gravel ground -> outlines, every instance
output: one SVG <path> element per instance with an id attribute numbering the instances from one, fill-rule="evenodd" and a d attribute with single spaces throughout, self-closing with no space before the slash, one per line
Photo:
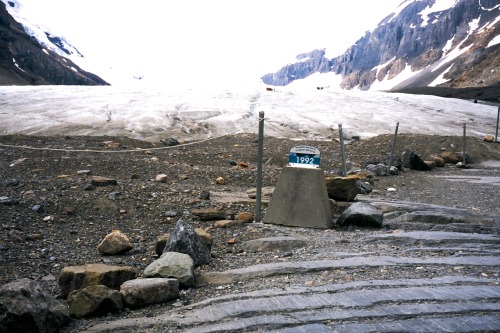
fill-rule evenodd
<path id="1" fill-rule="evenodd" d="M 261 224 L 238 224 L 230 228 L 211 228 L 214 221 L 199 221 L 190 214 L 193 208 L 216 207 L 226 209 L 228 219 L 241 212 L 255 212 L 255 204 L 224 203 L 199 198 L 203 192 L 240 193 L 255 187 L 257 154 L 257 139 L 255 135 L 243 134 L 216 139 L 208 142 L 165 148 L 162 143 L 143 142 L 121 137 L 67 137 L 0 136 L 0 144 L 62 150 L 36 150 L 0 146 L 0 196 L 19 203 L 10 205 L 0 203 L 0 263 L 2 284 L 24 277 L 43 281 L 58 296 L 57 276 L 63 267 L 91 263 L 104 263 L 134 266 L 139 272 L 157 258 L 155 251 L 156 236 L 170 232 L 179 217 L 197 227 L 210 228 L 214 239 L 213 262 L 198 269 L 202 271 L 220 271 L 260 263 L 331 258 L 320 249 L 333 242 L 340 252 L 358 253 L 373 252 L 396 256 L 402 254 L 399 248 L 381 248 L 374 244 L 359 244 L 360 235 L 387 232 L 387 230 L 352 230 L 344 229 L 320 230 L 293 228 Z M 463 208 L 480 214 L 500 216 L 498 201 L 498 187 L 466 182 L 451 182 L 443 177 L 479 174 L 500 176 L 486 169 L 482 163 L 488 161 L 500 161 L 500 145 L 469 137 L 467 141 L 467 151 L 470 159 L 469 170 L 448 166 L 427 172 L 406 170 L 395 176 L 379 177 L 373 180 L 374 196 L 388 199 L 403 200 Z M 222 287 L 202 286 L 182 291 L 180 300 L 176 304 L 158 305 L 135 311 L 126 311 L 108 318 L 155 315 L 168 308 L 231 292 L 277 287 L 284 283 L 347 281 L 404 277 L 431 277 L 446 274 L 439 268 L 425 267 L 420 270 L 360 268 L 301 277 L 288 276 Z M 308 142 L 266 137 L 264 144 L 263 186 L 275 186 L 291 147 L 301 144 L 317 146 L 321 152 L 321 167 L 328 173 L 338 173 L 342 166 L 339 142 Z M 362 168 L 369 162 L 386 160 L 391 150 L 392 136 L 384 135 L 367 140 L 347 142 L 346 152 L 349 169 Z M 246 253 L 239 250 L 237 244 L 247 240 L 271 236 L 297 236 L 315 240 L 314 246 L 290 253 L 275 254 Z M 439 154 L 443 149 L 461 151 L 462 137 L 411 135 L 399 135 L 395 153 L 410 149 L 425 158 L 431 154 Z M 95 249 L 105 235 L 117 228 L 131 238 L 134 249 L 125 255 L 103 256 Z M 113 186 L 88 188 L 92 175 L 114 178 L 119 183 Z M 73 325 L 87 326 L 100 319 L 84 319 Z M 154 181 L 157 174 L 167 174 L 167 183 Z M 118 148 L 108 148 L 107 141 L 118 143 Z M 216 184 L 217 177 L 225 178 L 225 185 Z M 232 165 L 241 161 L 248 164 L 248 168 Z M 231 238 L 236 238 L 236 244 L 227 244 Z M 385 191 L 390 187 L 396 188 L 395 192 Z"/>

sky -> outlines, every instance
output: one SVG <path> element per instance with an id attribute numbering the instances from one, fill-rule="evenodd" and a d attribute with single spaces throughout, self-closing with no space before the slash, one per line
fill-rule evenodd
<path id="1" fill-rule="evenodd" d="M 340 55 L 367 31 L 374 28 L 387 15 L 394 11 L 403 0 L 358 0 L 354 1 L 312 0 L 305 1 L 287 0 L 210 0 L 155 1 L 107 0 L 19 0 L 27 17 L 47 27 L 55 34 L 64 36 L 85 56 L 88 66 L 108 75 L 103 77 L 113 84 L 124 82 L 132 76 L 144 76 L 144 81 L 154 78 L 179 84 L 196 81 L 202 84 L 232 84 L 244 82 L 258 82 L 262 75 L 279 70 L 282 66 L 295 61 L 295 56 L 319 48 L 326 48 L 329 56 Z"/>

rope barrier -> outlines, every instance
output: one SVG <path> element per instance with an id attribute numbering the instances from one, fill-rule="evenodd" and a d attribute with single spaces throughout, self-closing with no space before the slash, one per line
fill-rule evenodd
<path id="1" fill-rule="evenodd" d="M 160 147 L 144 148 L 140 148 L 124 150 L 102 150 L 80 149 L 70 149 L 52 148 L 48 148 L 42 147 L 42 148 L 27 146 L 21 146 L 4 144 L 0 143 L 0 147 L 4 147 L 20 149 L 38 150 L 47 151 L 75 152 L 92 153 L 128 153 L 150 151 L 154 150 L 158 150 L 175 149 L 206 142 L 218 139 L 227 136 L 234 135 L 246 130 L 250 127 L 255 125 L 258 121 L 255 121 L 241 129 L 215 137 L 205 139 L 198 141 L 190 142 L 178 145 L 172 146 Z"/>

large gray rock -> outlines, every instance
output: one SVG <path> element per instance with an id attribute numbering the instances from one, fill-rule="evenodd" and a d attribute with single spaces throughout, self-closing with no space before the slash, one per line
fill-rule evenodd
<path id="1" fill-rule="evenodd" d="M 69 318 L 69 311 L 67 307 L 52 297 L 48 292 L 44 290 L 40 282 L 24 278 L 19 280 L 11 282 L 0 287 L 0 332 L 39 332 L 43 333 L 48 332 L 57 332 L 66 322 Z"/>
<path id="2" fill-rule="evenodd" d="M 79 318 L 97 315 L 103 315 L 109 313 L 122 311 L 124 308 L 122 296 L 120 292 L 102 285 L 92 285 L 94 286 L 89 286 L 82 289 L 72 291 L 68 296 L 68 302 L 71 313 L 74 317 Z"/>
<path id="3" fill-rule="evenodd" d="M 120 288 L 120 291 L 122 295 L 126 306 L 130 308 L 139 308 L 148 305 L 161 303 L 177 299 L 179 296 L 179 281 L 174 278 L 148 278 L 146 279 L 138 279 L 126 281 Z"/>
<path id="4" fill-rule="evenodd" d="M 194 261 L 189 255 L 176 252 L 166 252 L 159 258 L 146 267 L 143 273 L 143 277 L 150 278 L 157 277 L 172 278 L 176 278 L 182 286 L 189 287 L 194 286 Z"/>
<path id="5" fill-rule="evenodd" d="M 201 238 L 197 234 L 192 226 L 182 220 L 178 220 L 162 253 L 171 252 L 175 252 L 187 254 L 193 259 L 195 267 L 197 267 L 211 262 L 212 258 L 209 250 Z"/>
<path id="6" fill-rule="evenodd" d="M 71 266 L 63 268 L 59 277 L 59 284 L 62 296 L 66 298 L 71 291 L 93 285 L 99 285 L 101 284 L 113 289 L 119 290 L 121 284 L 128 280 L 135 279 L 137 274 L 131 266 L 113 266 L 102 264 L 86 264 L 88 265 L 76 266 Z"/>
<path id="7" fill-rule="evenodd" d="M 357 202 L 352 205 L 348 208 L 341 214 L 337 220 L 337 224 L 341 226 L 355 225 L 365 227 L 365 226 L 372 227 L 381 227 L 383 220 L 383 215 L 381 211 L 374 207 L 369 204 L 361 202 Z"/>

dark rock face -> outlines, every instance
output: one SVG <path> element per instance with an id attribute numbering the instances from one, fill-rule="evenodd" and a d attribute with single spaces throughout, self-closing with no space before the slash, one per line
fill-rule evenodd
<path id="1" fill-rule="evenodd" d="M 265 75 L 261 78 L 265 84 L 283 86 L 317 72 L 323 73 L 332 72 L 343 76 L 342 88 L 349 89 L 356 87 L 366 91 L 376 80 L 391 79 L 410 66 L 412 71 L 423 70 L 419 74 L 397 85 L 393 90 L 416 87 L 426 87 L 453 64 L 452 68 L 443 77 L 449 81 L 441 87 L 483 87 L 495 85 L 500 81 L 500 45 L 486 47 L 492 39 L 499 34 L 500 24 L 497 23 L 477 33 L 469 34 L 471 22 L 477 19 L 478 26 L 482 27 L 494 21 L 498 14 L 496 10 L 488 10 L 499 3 L 495 0 L 459 0 L 455 6 L 442 12 L 430 13 L 427 25 L 419 13 L 428 6 L 433 4 L 435 0 L 413 1 L 397 15 L 391 14 L 381 21 L 377 28 L 360 39 L 343 54 L 333 59 L 324 58 L 324 50 L 318 50 L 296 57 L 300 62 L 285 66 L 277 72 Z M 460 49 L 471 47 L 458 57 L 437 68 L 438 61 L 444 55 L 442 49 L 452 39 L 451 49 L 461 44 Z M 377 71 L 373 67 L 386 64 Z"/>
<path id="2" fill-rule="evenodd" d="M 50 296 L 47 292 L 43 290 L 39 282 L 25 278 L 3 285 L 0 289 L 0 332 L 57 332 L 69 319 L 69 311 L 66 306 Z"/>
<path id="3" fill-rule="evenodd" d="M 418 155 L 413 152 L 409 150 L 405 150 L 402 155 L 403 163 L 402 161 L 402 166 L 413 170 L 422 171 L 428 171 L 431 169 L 430 168 Z"/>
<path id="4" fill-rule="evenodd" d="M 171 252 L 176 252 L 189 255 L 193 260 L 196 268 L 197 267 L 208 263 L 212 261 L 210 252 L 202 240 L 196 233 L 192 226 L 182 220 L 178 220 L 174 229 L 162 253 Z"/>
<path id="5" fill-rule="evenodd" d="M 28 35 L 24 30 L 21 24 L 15 21 L 6 9 L 6 5 L 0 1 L 0 85 L 107 85 L 107 83 L 98 76 L 83 70 L 70 60 L 59 55 L 52 51 L 43 48 L 35 38 Z M 50 35 L 49 39 L 61 49 L 62 44 L 59 37 Z M 62 51 L 67 53 L 69 51 L 62 48 Z"/>

